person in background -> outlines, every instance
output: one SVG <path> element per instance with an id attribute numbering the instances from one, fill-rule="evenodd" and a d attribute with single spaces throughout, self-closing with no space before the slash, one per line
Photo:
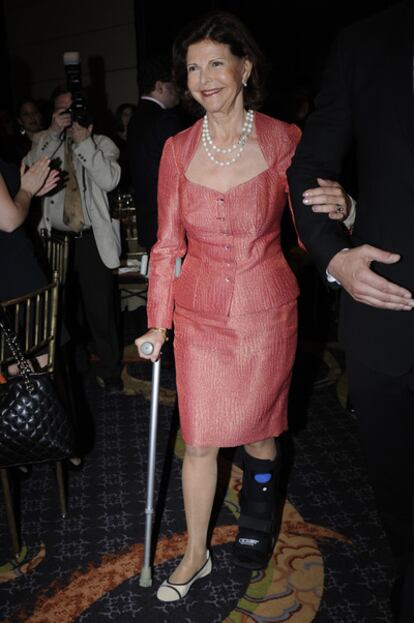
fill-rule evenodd
<path id="1" fill-rule="evenodd" d="M 119 138 L 126 142 L 127 138 L 127 131 L 129 123 L 136 109 L 135 105 L 128 103 L 124 103 L 119 105 L 117 109 L 115 114 L 116 122 L 116 128 L 117 134 Z"/>
<path id="2" fill-rule="evenodd" d="M 177 112 L 175 108 L 179 102 L 178 92 L 173 81 L 171 60 L 168 56 L 157 55 L 148 59 L 142 67 L 139 77 L 139 90 L 141 95 L 137 108 L 128 126 L 127 141 L 133 188 L 133 194 L 136 210 L 139 245 L 149 251 L 157 239 L 157 202 L 158 172 L 162 151 L 166 140 L 184 128 L 183 120 Z"/>
<path id="3" fill-rule="evenodd" d="M 396 579 L 392 596 L 393 612 L 398 623 L 411 623 L 414 619 L 414 300 L 413 204 L 414 200 L 413 59 L 414 3 L 410 1 L 394 5 L 387 10 L 345 30 L 338 37 L 328 63 L 323 87 L 317 99 L 314 113 L 308 118 L 303 136 L 288 174 L 297 225 L 302 240 L 314 258 L 325 280 L 337 288 L 341 287 L 340 337 L 345 348 L 350 399 L 356 411 L 369 476 L 373 487 L 379 513 L 395 559 Z M 309 209 L 319 176 L 337 179 L 342 171 L 345 157 L 351 147 L 355 147 L 357 163 L 358 199 L 355 222 L 351 237 L 323 214 L 315 214 Z"/>
<path id="4" fill-rule="evenodd" d="M 51 191 L 56 187 L 59 177 L 58 171 L 51 171 L 49 158 L 43 157 L 26 171 L 23 164 L 20 170 L 20 174 L 14 164 L 10 164 L 0 159 L 0 264 L 2 268 L 2 273 L 0 281 L 0 301 L 5 301 L 16 298 L 43 287 L 47 284 L 47 280 L 35 257 L 32 246 L 22 226 L 28 214 L 32 198 L 36 195 L 41 196 Z M 47 364 L 47 353 L 39 356 L 39 366 Z M 10 372 L 17 373 L 17 367 Z"/>
<path id="5" fill-rule="evenodd" d="M 30 146 L 36 136 L 35 135 L 43 129 L 42 119 L 42 115 L 36 101 L 30 98 L 26 98 L 21 103 L 19 107 L 17 119 L 20 129 L 21 135 L 26 136 L 30 141 Z"/>
<path id="6" fill-rule="evenodd" d="M 43 157 L 26 170 L 25 164 L 21 164 L 20 177 L 15 167 L 2 160 L 0 162 L 0 230 L 5 233 L 10 234 L 17 230 L 24 222 L 28 214 L 31 200 L 35 195 L 40 196 L 45 195 L 58 185 L 59 173 L 57 170 L 50 171 L 50 161 L 47 157 Z M 2 267 L 6 266 L 3 262 Z"/>
<path id="7" fill-rule="evenodd" d="M 93 124 L 86 127 L 73 120 L 69 110 L 72 103 L 72 95 L 63 88 L 58 88 L 53 95 L 54 111 L 50 127 L 40 135 L 27 158 L 28 162 L 34 162 L 45 155 L 59 163 L 66 175 L 65 184 L 42 200 L 42 217 L 39 227 L 60 236 L 69 235 L 71 245 L 71 259 L 66 288 L 72 291 L 66 298 L 67 303 L 78 304 L 80 292 L 88 327 L 93 341 L 94 351 L 98 356 L 96 381 L 109 394 L 123 392 L 121 376 L 121 351 L 113 269 L 119 266 L 120 245 L 119 222 L 110 217 L 107 193 L 119 184 L 120 168 L 117 162 L 119 151 L 115 144 L 106 136 L 93 134 Z M 79 328 L 73 324 L 77 314 L 72 307 L 65 317 L 71 337 L 77 337 Z"/>
<path id="8" fill-rule="evenodd" d="M 113 135 L 113 139 L 119 150 L 119 155 L 118 162 L 121 168 L 121 176 L 117 188 L 110 194 L 131 193 L 132 189 L 131 166 L 130 168 L 129 157 L 127 146 L 127 131 L 130 120 L 137 106 L 129 103 L 124 103 L 117 107 L 115 115 L 115 132 Z"/>
<path id="9" fill-rule="evenodd" d="M 42 116 L 36 101 L 30 98 L 23 98 L 19 104 L 14 121 L 10 119 L 7 126 L 3 127 L 0 137 L 0 155 L 4 161 L 15 163 L 19 168 L 22 160 L 31 148 L 33 140 L 37 133 L 42 130 Z"/>
<path id="10" fill-rule="evenodd" d="M 42 114 L 38 104 L 33 98 L 23 98 L 19 104 L 16 120 L 17 129 L 11 138 L 11 147 L 12 153 L 11 160 L 19 166 L 22 160 L 30 150 L 39 133 L 43 128 Z M 28 216 L 25 222 L 25 227 L 34 246 L 37 254 L 41 253 L 42 249 L 38 239 L 37 230 L 38 225 L 41 215 L 41 198 L 37 196 L 33 198 Z"/>

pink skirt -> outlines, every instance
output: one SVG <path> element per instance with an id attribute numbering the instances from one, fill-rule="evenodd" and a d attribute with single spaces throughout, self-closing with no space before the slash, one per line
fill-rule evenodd
<path id="1" fill-rule="evenodd" d="M 198 447 L 218 447 L 235 446 L 260 441 L 280 434 L 287 429 L 287 401 L 297 342 L 297 319 L 296 300 L 277 308 L 241 316 L 217 317 L 205 316 L 176 306 L 174 317 L 174 345 L 176 368 L 176 377 L 181 430 L 185 443 Z"/>

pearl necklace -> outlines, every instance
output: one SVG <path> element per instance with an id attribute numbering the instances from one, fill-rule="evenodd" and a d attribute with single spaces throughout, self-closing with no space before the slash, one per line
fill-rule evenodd
<path id="1" fill-rule="evenodd" d="M 229 166 L 237 161 L 240 157 L 243 151 L 249 136 L 253 130 L 254 111 L 250 108 L 246 113 L 245 119 L 239 139 L 231 148 L 220 148 L 214 144 L 209 132 L 209 128 L 207 114 L 203 117 L 202 143 L 208 157 L 213 163 L 219 166 Z M 216 159 L 215 154 L 231 154 L 235 152 L 232 158 L 220 160 Z"/>

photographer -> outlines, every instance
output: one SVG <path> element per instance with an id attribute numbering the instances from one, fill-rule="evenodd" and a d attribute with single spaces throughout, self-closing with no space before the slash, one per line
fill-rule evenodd
<path id="1" fill-rule="evenodd" d="M 71 259 L 66 287 L 70 289 L 66 297 L 67 305 L 77 303 L 78 299 L 71 286 L 79 288 L 88 325 L 99 360 L 97 367 L 97 383 L 109 393 L 121 392 L 123 388 L 121 378 L 120 343 L 117 329 L 113 269 L 119 266 L 120 245 L 119 222 L 110 218 L 107 193 L 118 185 L 120 174 L 120 168 L 117 162 L 119 150 L 110 139 L 101 135 L 92 135 L 93 125 L 88 123 L 86 109 L 79 110 L 73 103 L 72 94 L 63 88 L 57 88 L 52 95 L 54 111 L 50 127 L 41 134 L 26 159 L 31 163 L 47 155 L 54 165 L 61 169 L 62 182 L 57 191 L 44 198 L 42 204 L 42 216 L 39 227 L 58 235 L 68 234 L 71 244 Z M 73 337 L 78 336 L 78 329 L 73 323 L 77 316 L 76 311 L 67 309 L 66 318 Z"/>

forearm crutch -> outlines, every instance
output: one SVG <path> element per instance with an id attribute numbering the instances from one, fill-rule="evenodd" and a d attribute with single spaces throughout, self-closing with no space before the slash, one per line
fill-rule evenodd
<path id="1" fill-rule="evenodd" d="M 147 489 L 145 515 L 146 515 L 145 535 L 144 554 L 144 560 L 138 584 L 142 587 L 152 587 L 152 578 L 150 562 L 152 539 L 154 490 L 156 447 L 158 416 L 161 358 L 152 364 L 152 388 L 151 393 L 150 416 L 149 444 L 148 455 Z M 154 347 L 151 342 L 144 342 L 140 348 L 141 352 L 146 355 L 152 354 Z"/>

